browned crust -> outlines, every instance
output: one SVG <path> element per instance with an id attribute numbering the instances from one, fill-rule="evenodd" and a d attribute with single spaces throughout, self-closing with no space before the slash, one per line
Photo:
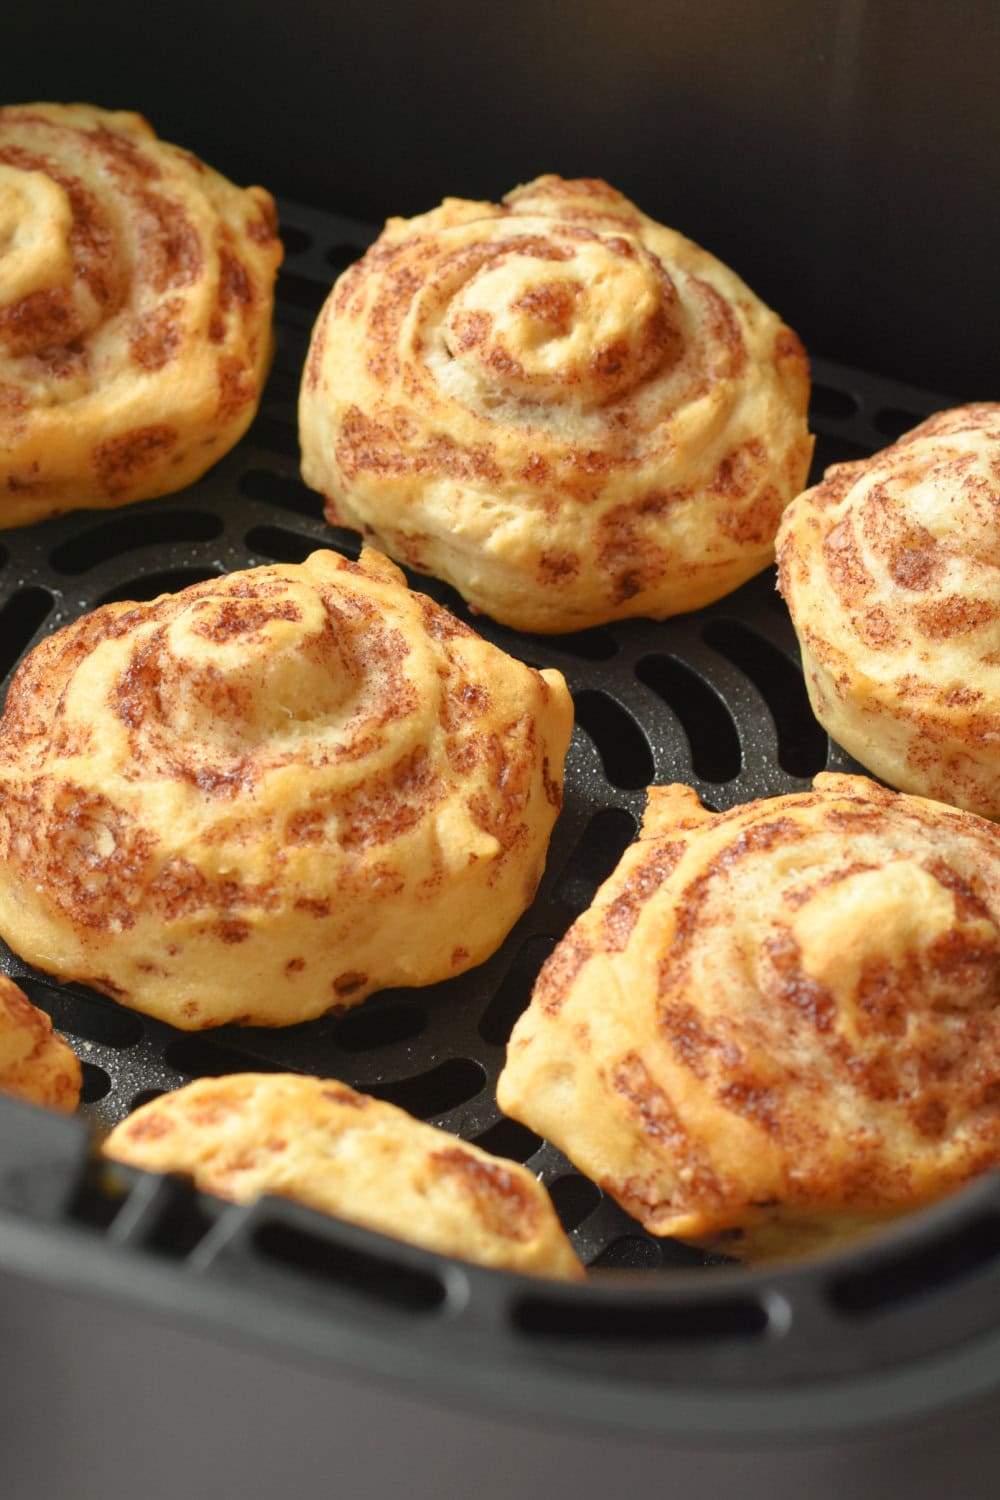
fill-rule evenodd
<path id="1" fill-rule="evenodd" d="M 109 1157 L 154 1171 L 187 1171 L 201 1189 L 244 1203 L 265 1192 L 299 1200 L 323 1211 L 422 1246 L 490 1266 L 573 1279 L 584 1275 L 545 1189 L 525 1167 L 496 1157 L 406 1115 L 402 1110 L 331 1080 L 289 1075 L 238 1074 L 220 1080 L 204 1079 L 145 1105 L 114 1129 L 103 1147 Z"/>
<path id="2" fill-rule="evenodd" d="M 805 422 L 810 374 L 800 341 L 735 276 L 706 253 L 644 215 L 605 183 L 547 176 L 493 205 L 452 200 L 413 221 L 390 220 L 383 235 L 337 285 L 316 324 L 299 403 L 304 477 L 326 496 L 328 518 L 372 532 L 387 551 L 452 581 L 475 606 L 518 628 L 555 632 L 642 613 L 662 617 L 716 598 L 768 563 L 781 510 L 805 482 L 812 446 Z"/>
<path id="3" fill-rule="evenodd" d="M 779 533 L 779 583 L 799 635 L 813 708 L 825 727 L 854 757 L 896 787 L 956 804 L 993 818 L 1000 816 L 1000 764 L 995 753 L 1000 714 L 1000 404 L 976 403 L 937 414 L 872 458 L 831 467 L 822 482 L 799 497 L 788 510 Z"/>
<path id="4" fill-rule="evenodd" d="M 0 727 L 0 931 L 25 958 L 191 1029 L 236 1020 L 281 1025 L 356 1004 L 384 985 L 433 983 L 482 961 L 498 945 L 537 887 L 562 794 L 563 764 L 572 721 L 572 703 L 560 674 L 533 670 L 487 643 L 431 601 L 409 591 L 395 566 L 369 551 L 358 562 L 320 551 L 300 566 L 262 568 L 213 579 L 148 603 L 108 605 L 47 638 L 22 662 L 11 685 Z"/>
<path id="5" fill-rule="evenodd" d="M 554 1142 L 654 1232 L 701 1239 L 737 1228 L 752 1237 L 763 1224 L 882 1216 L 932 1200 L 1000 1161 L 1000 832 L 991 822 L 923 799 L 893 794 L 860 777 L 822 775 L 812 790 L 692 818 L 654 820 L 543 968 L 529 1010 L 514 1029 L 498 1093 L 502 1108 Z"/>
<path id="6" fill-rule="evenodd" d="M 0 525 L 16 525 L 77 506 L 111 506 L 172 491 L 192 482 L 236 442 L 256 409 L 270 357 L 274 277 L 282 255 L 272 200 L 262 188 L 238 189 L 188 153 L 160 141 L 139 116 L 84 106 L 42 105 L 0 108 L 0 172 L 6 278 L 0 301 L 0 496 Z"/>

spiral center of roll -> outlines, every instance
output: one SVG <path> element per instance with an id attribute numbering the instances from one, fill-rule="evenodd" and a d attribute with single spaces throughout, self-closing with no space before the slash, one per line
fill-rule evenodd
<path id="1" fill-rule="evenodd" d="M 879 868 L 857 872 L 815 893 L 800 909 L 793 924 L 805 975 L 842 997 L 841 1017 L 846 1030 L 859 1035 L 870 1029 L 897 996 L 901 1015 L 927 1009 L 953 1010 L 990 1009 L 996 1003 L 999 949 L 997 929 L 984 911 L 964 910 L 952 891 L 921 865 L 903 858 Z"/>
<path id="2" fill-rule="evenodd" d="M 54 284 L 68 283 L 72 276 L 72 261 L 68 244 L 72 215 L 68 194 L 44 173 L 24 170 L 0 163 L 0 302 L 9 303 Z"/>
<path id="3" fill-rule="evenodd" d="M 166 636 L 166 667 L 157 686 L 161 712 L 176 734 L 236 749 L 298 733 L 300 726 L 339 713 L 353 691 L 353 677 L 321 600 L 313 591 L 291 585 L 285 588 L 196 600 L 171 623 Z"/>
<path id="4" fill-rule="evenodd" d="M 73 251 L 74 215 L 70 194 L 43 171 L 27 170 L 0 161 L 0 345 L 16 356 L 39 354 L 67 346 L 94 326 L 101 315 L 87 286 L 80 281 Z"/>
<path id="5" fill-rule="evenodd" d="M 673 312 L 677 294 L 663 269 L 625 235 L 603 238 L 588 235 L 563 256 L 545 257 L 515 248 L 481 268 L 458 292 L 451 303 L 444 333 L 447 354 L 485 390 L 524 398 L 599 404 L 621 397 L 673 356 L 679 343 Z"/>

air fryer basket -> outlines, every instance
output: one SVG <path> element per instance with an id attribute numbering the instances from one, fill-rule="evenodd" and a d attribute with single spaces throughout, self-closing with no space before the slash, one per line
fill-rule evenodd
<path id="1" fill-rule="evenodd" d="M 983 1341 L 1000 1327 L 1000 1192 L 992 1178 L 869 1245 L 831 1260 L 755 1273 L 647 1234 L 554 1149 L 497 1110 L 494 1091 L 507 1037 L 543 960 L 636 834 L 647 784 L 685 780 L 714 808 L 802 788 L 821 768 L 853 768 L 810 715 L 791 626 L 770 571 L 710 608 L 664 623 L 637 621 L 558 638 L 526 638 L 477 616 L 473 626 L 516 656 L 564 671 L 577 709 L 563 808 L 539 896 L 497 954 L 476 971 L 426 990 L 384 992 L 351 1013 L 281 1030 L 228 1028 L 191 1035 L 123 1009 L 78 985 L 61 986 L 0 948 L 0 970 L 12 975 L 68 1036 L 84 1062 L 83 1122 L 52 1117 L 4 1100 L 0 1107 L 0 1267 L 108 1285 L 137 1306 L 150 1298 L 226 1332 L 241 1326 L 316 1358 L 341 1358 L 345 1347 L 367 1372 L 519 1411 L 584 1416 L 642 1431 L 825 1432 L 928 1410 L 1000 1383 L 1000 1361 Z M 153 1094 L 206 1074 L 289 1069 L 339 1078 L 529 1167 L 545 1182 L 580 1255 L 596 1274 L 582 1287 L 562 1287 L 464 1267 L 274 1199 L 240 1209 L 197 1194 L 184 1182 L 100 1165 L 90 1139 Z M 106 600 L 145 599 L 236 568 L 301 559 L 321 545 L 357 554 L 358 539 L 323 522 L 320 501 L 299 480 L 295 401 L 310 327 L 333 278 L 373 237 L 369 227 L 288 203 L 280 213 L 288 255 L 279 280 L 277 354 L 261 411 L 244 442 L 194 487 L 176 496 L 107 514 L 77 514 L 0 537 L 0 680 L 43 635 Z M 815 470 L 877 448 L 947 400 L 815 359 L 812 423 L 818 437 Z M 446 585 L 410 575 L 412 582 L 468 620 L 467 608 Z M 948 1389 L 930 1375 L 937 1360 L 949 1363 Z"/>

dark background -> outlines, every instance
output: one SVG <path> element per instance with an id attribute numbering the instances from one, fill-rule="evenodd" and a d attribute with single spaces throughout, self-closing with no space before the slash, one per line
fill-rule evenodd
<path id="1" fill-rule="evenodd" d="M 168 7 L 115 0 L 6 6 L 0 60 L 0 98 L 12 103 L 44 98 L 140 109 L 164 136 L 192 149 L 242 183 L 258 180 L 277 194 L 373 222 L 429 208 L 447 194 L 491 198 L 543 171 L 604 176 L 653 214 L 720 254 L 796 328 L 812 351 L 957 398 L 1000 397 L 997 350 L 1000 343 L 1000 6 L 986 0 L 696 0 L 509 0 L 503 5 L 447 0 L 359 4 L 328 0 L 177 0 Z"/>

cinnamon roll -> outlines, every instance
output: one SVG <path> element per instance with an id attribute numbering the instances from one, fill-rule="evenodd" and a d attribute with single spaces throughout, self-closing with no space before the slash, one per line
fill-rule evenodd
<path id="1" fill-rule="evenodd" d="M 770 563 L 781 510 L 805 483 L 813 443 L 807 432 L 808 364 L 798 339 L 728 268 L 679 234 L 656 223 L 604 182 L 545 176 L 509 194 L 500 205 L 454 199 L 413 220 L 391 219 L 369 252 L 337 281 L 315 326 L 299 399 L 303 479 L 325 495 L 329 520 L 357 528 L 395 558 L 452 583 L 474 608 L 518 629 L 560 633 L 631 616 L 667 617 L 718 598 Z"/>
<path id="2" fill-rule="evenodd" d="M 954 804 L 994 819 L 1000 814 L 1000 403 L 978 403 L 937 414 L 870 459 L 830 467 L 821 483 L 805 492 L 788 509 L 779 534 L 779 582 L 798 634 L 808 691 L 817 719 L 852 756 L 892 786 Z"/>
<path id="3" fill-rule="evenodd" d="M 294 1199 L 323 1212 L 422 1247 L 487 1266 L 563 1278 L 581 1278 L 584 1271 L 559 1223 L 546 1189 L 526 1168 L 488 1153 L 339 1082 L 303 1076 L 244 1074 L 202 1079 L 144 1105 L 114 1129 L 102 1147 L 107 1157 L 154 1172 L 188 1172 L 200 1190 L 244 1204 L 266 1194 Z"/>
<path id="4" fill-rule="evenodd" d="M 68 1113 L 74 1112 L 79 1102 L 82 1077 L 81 1064 L 72 1049 L 54 1029 L 47 1014 L 32 1004 L 20 988 L 6 976 L 0 974 L 0 1092 L 37 1104 Z"/>
<path id="5" fill-rule="evenodd" d="M 279 1026 L 352 1005 L 387 985 L 422 985 L 460 973 L 490 955 L 534 895 L 561 798 L 563 762 L 572 724 L 572 703 L 560 673 L 530 669 L 483 640 L 428 599 L 409 591 L 394 564 L 369 549 L 358 562 L 319 551 L 302 564 L 264 567 L 205 582 L 148 603 L 109 603 L 42 642 L 19 666 L 0 723 L 0 935 L 29 962 L 189 1030 L 231 1021 Z"/>
<path id="6" fill-rule="evenodd" d="M 109 507 L 168 493 L 190 484 L 234 446 L 255 413 L 270 358 L 274 276 L 281 258 L 273 201 L 261 187 L 240 190 L 188 152 L 160 141 L 140 115 L 79 105 L 35 104 L 0 108 L 0 526 L 16 526 L 77 507 Z"/>
<path id="7" fill-rule="evenodd" d="M 891 792 L 862 777 L 820 774 L 811 790 L 710 813 L 687 787 L 652 788 L 640 837 L 543 967 L 528 1009 L 514 1027 L 497 1093 L 501 1108 L 551 1140 L 652 1233 L 717 1245 L 749 1258 L 825 1245 L 940 1197 L 1000 1160 L 1000 829 L 982 818 L 924 799 Z"/>

